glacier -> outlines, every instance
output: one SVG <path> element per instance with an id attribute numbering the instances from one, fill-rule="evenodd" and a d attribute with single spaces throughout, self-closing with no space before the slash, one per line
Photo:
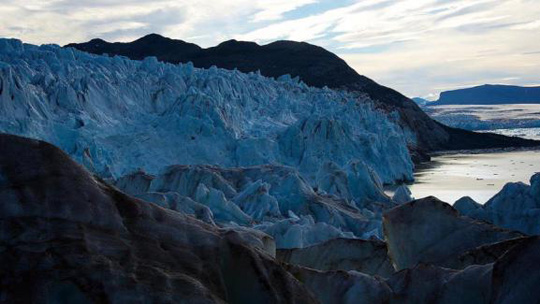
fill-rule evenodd
<path id="1" fill-rule="evenodd" d="M 382 237 L 382 212 L 396 204 L 382 190 L 382 184 L 413 180 L 413 163 L 407 147 L 417 142 L 412 132 L 399 126 L 397 112 L 385 112 L 374 107 L 373 101 L 363 94 L 307 86 L 297 78 L 284 75 L 275 79 L 262 76 L 258 73 L 242 73 L 236 70 L 194 68 L 192 64 L 172 64 L 159 62 L 153 56 L 137 62 L 120 56 L 113 57 L 93 55 L 73 49 L 50 45 L 34 46 L 15 39 L 0 39 L 0 131 L 47 141 L 59 147 L 92 172 L 127 193 L 162 206 L 194 216 L 210 224 L 231 227 L 255 228 L 274 237 L 279 248 L 300 248 L 336 237 L 355 238 Z"/>
<path id="2" fill-rule="evenodd" d="M 401 186 L 392 198 L 385 195 L 382 185 L 412 178 L 412 163 L 406 147 L 415 141 L 414 137 L 395 123 L 397 114 L 375 110 L 371 100 L 362 95 L 326 89 L 314 89 L 287 75 L 275 79 L 219 69 L 196 69 L 190 64 L 176 65 L 160 63 L 153 57 L 137 62 L 120 57 L 95 56 L 53 45 L 33 46 L 16 40 L 0 39 L 0 131 L 49 141 L 63 148 L 63 152 L 48 143 L 0 133 L 0 220 L 2 296 L 6 301 L 43 299 L 87 302 L 108 299 L 119 302 L 275 303 L 280 302 L 309 303 L 406 303 L 530 303 L 538 299 L 540 238 L 538 234 L 540 174 L 532 176 L 529 184 L 509 183 L 484 206 L 467 197 L 455 203 L 455 208 L 432 197 L 414 200 L 406 186 Z"/>
<path id="3" fill-rule="evenodd" d="M 406 145 L 414 140 L 409 132 L 403 130 L 395 124 L 397 113 L 385 113 L 375 110 L 368 97 L 327 89 L 311 88 L 287 75 L 274 79 L 264 77 L 257 73 L 248 74 L 215 68 L 197 69 L 188 63 L 175 65 L 158 62 L 156 58 L 150 57 L 142 61 L 135 61 L 120 57 L 97 56 L 52 45 L 34 46 L 15 40 L 2 39 L 0 43 L 0 74 L 1 80 L 0 131 L 43 139 L 57 145 L 100 176 L 116 178 L 141 168 L 150 173 L 157 173 L 167 165 L 182 164 L 207 164 L 225 167 L 237 167 L 267 164 L 281 164 L 297 168 L 308 180 L 313 181 L 322 162 L 331 161 L 343 166 L 352 160 L 361 160 L 374 169 L 384 183 L 412 179 L 413 166 Z"/>

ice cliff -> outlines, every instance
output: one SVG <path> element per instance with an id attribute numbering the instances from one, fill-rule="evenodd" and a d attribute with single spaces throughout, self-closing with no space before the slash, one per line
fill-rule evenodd
<path id="1" fill-rule="evenodd" d="M 1 39 L 0 47 L 0 131 L 42 139 L 57 145 L 87 167 L 101 176 L 116 178 L 141 168 L 149 173 L 156 173 L 168 165 L 183 164 L 207 164 L 225 167 L 238 167 L 268 164 L 279 164 L 294 167 L 310 182 L 314 182 L 322 164 L 332 162 L 342 167 L 353 161 L 360 161 L 372 168 L 383 182 L 411 179 L 413 166 L 406 145 L 413 140 L 409 131 L 403 131 L 395 122 L 398 113 L 386 114 L 374 109 L 371 101 L 366 96 L 327 89 L 312 88 L 286 75 L 276 79 L 264 77 L 257 73 L 243 73 L 215 68 L 199 69 L 189 64 L 174 65 L 159 62 L 151 56 L 143 61 L 134 61 L 126 58 L 91 55 L 71 48 L 64 49 L 54 45 L 33 46 L 16 40 Z"/>

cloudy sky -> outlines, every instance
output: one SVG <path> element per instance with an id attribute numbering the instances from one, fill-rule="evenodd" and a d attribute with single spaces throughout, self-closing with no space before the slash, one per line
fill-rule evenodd
<path id="1" fill-rule="evenodd" d="M 540 4 L 538 0 L 322 0 L 134 0 L 0 0 L 0 36 L 18 38 L 34 44 L 81 42 L 97 37 L 110 41 L 130 41 L 149 33 L 158 33 L 168 37 L 186 40 L 207 48 L 227 39 L 254 40 L 262 44 L 281 39 L 305 41 L 322 46 L 338 54 L 360 73 L 411 96 L 435 98 L 440 91 L 486 83 L 533 85 L 540 84 Z"/>

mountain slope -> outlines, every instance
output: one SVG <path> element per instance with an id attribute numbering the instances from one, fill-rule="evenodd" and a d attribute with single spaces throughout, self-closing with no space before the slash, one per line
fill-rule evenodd
<path id="1" fill-rule="evenodd" d="M 122 55 L 134 59 L 140 59 L 145 56 L 155 56 L 160 60 L 174 63 L 190 61 L 197 67 L 207 68 L 213 65 L 227 69 L 236 69 L 247 72 L 260 70 L 262 75 L 276 77 L 286 74 L 297 76 L 308 85 L 318 87 L 326 86 L 336 89 L 343 89 L 368 95 L 381 108 L 387 111 L 397 110 L 400 115 L 400 124 L 412 130 L 417 140 L 412 150 L 466 149 L 471 147 L 466 145 L 450 146 L 454 143 L 470 142 L 470 138 L 482 138 L 469 132 L 459 132 L 434 122 L 412 101 L 398 92 L 383 86 L 364 76 L 360 75 L 334 54 L 322 48 L 304 42 L 278 41 L 262 46 L 252 42 L 243 42 L 232 40 L 224 42 L 215 47 L 204 49 L 199 48 L 180 40 L 175 40 L 152 34 L 129 43 L 108 43 L 102 40 L 93 40 L 86 43 L 65 45 L 85 51 L 98 54 Z M 493 140 L 475 142 L 475 147 L 488 148 L 515 146 L 528 146 L 538 144 L 530 141 L 510 140 L 504 136 Z"/>
<path id="2" fill-rule="evenodd" d="M 482 85 L 482 86 L 442 92 L 439 99 L 431 105 L 480 105 L 503 104 L 521 104 L 540 103 L 540 87 L 526 87 L 503 85 Z"/>

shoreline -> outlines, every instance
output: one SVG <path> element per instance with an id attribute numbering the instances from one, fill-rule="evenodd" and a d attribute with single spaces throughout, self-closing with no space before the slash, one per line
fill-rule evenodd
<path id="1" fill-rule="evenodd" d="M 525 147 L 506 147 L 502 148 L 480 149 L 473 149 L 451 150 L 444 150 L 436 151 L 428 153 L 429 157 L 434 157 L 451 155 L 462 154 L 468 154 L 472 155 L 479 154 L 502 153 L 511 152 L 534 151 L 540 150 L 540 141 L 539 146 Z M 432 160 L 425 162 L 426 163 L 432 162 Z"/>

